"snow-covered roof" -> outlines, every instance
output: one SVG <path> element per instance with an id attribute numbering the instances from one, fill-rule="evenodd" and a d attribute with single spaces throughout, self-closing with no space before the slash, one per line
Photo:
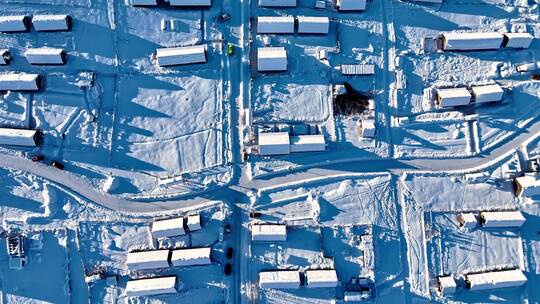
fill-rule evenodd
<path id="1" fill-rule="evenodd" d="M 205 247 L 203 248 L 194 248 L 180 249 L 172 250 L 171 261 L 172 265 L 176 267 L 183 266 L 189 266 L 204 265 L 211 264 L 211 258 L 210 260 L 211 251 L 211 247 Z"/>
<path id="2" fill-rule="evenodd" d="M 176 236 L 185 234 L 184 227 L 184 219 L 181 217 L 175 218 L 155 221 L 153 222 L 151 231 L 155 238 L 169 237 Z"/>
<path id="3" fill-rule="evenodd" d="M 65 50 L 58 48 L 54 48 L 45 47 L 41 48 L 30 48 L 25 51 L 25 56 L 30 64 L 41 65 L 51 64 L 60 65 L 65 63 Z"/>
<path id="4" fill-rule="evenodd" d="M 251 226 L 252 236 L 252 241 L 286 241 L 287 234 L 286 231 L 286 225 L 282 224 L 254 224 Z"/>
<path id="5" fill-rule="evenodd" d="M 514 270 L 496 271 L 483 273 L 466 275 L 466 279 L 467 287 L 472 290 L 482 290 L 502 288 L 511 287 L 516 287 L 524 285 L 527 281 L 526 277 L 520 269 L 516 269 Z"/>
<path id="6" fill-rule="evenodd" d="M 258 57 L 261 58 L 285 58 L 288 56 L 284 47 L 260 47 L 262 48 L 258 48 Z"/>
<path id="7" fill-rule="evenodd" d="M 498 49 L 502 46 L 504 35 L 500 33 L 494 32 L 454 32 L 450 33 L 442 33 L 443 41 L 443 50 L 483 50 Z"/>
<path id="8" fill-rule="evenodd" d="M 260 288 L 290 289 L 299 288 L 300 284 L 300 274 L 298 270 L 284 270 L 280 271 L 264 271 L 259 273 L 259 284 Z"/>
<path id="9" fill-rule="evenodd" d="M 299 135 L 290 137 L 290 152 L 310 152 L 325 151 L 326 147 L 325 137 L 321 134 L 315 134 L 311 135 Z"/>
<path id="10" fill-rule="evenodd" d="M 5 91 L 9 90 L 16 91 L 20 90 L 21 91 L 32 91 L 39 90 L 40 78 L 40 74 L 15 73 L 2 73 L 0 76 L 0 91 Z"/>
<path id="11" fill-rule="evenodd" d="M 476 227 L 478 222 L 474 213 L 461 213 L 457 215 L 458 226 L 465 229 L 471 229 Z"/>
<path id="12" fill-rule="evenodd" d="M 437 99 L 440 107 L 458 106 L 467 105 L 470 103 L 472 96 L 467 88 L 462 87 L 460 88 L 453 88 L 437 89 Z"/>
<path id="13" fill-rule="evenodd" d="M 69 15 L 61 14 L 55 15 L 34 15 L 32 18 L 32 23 L 36 31 L 66 31 L 70 30 L 71 22 L 71 18 Z"/>
<path id="14" fill-rule="evenodd" d="M 290 154 L 290 143 L 289 134 L 286 132 L 270 132 L 268 133 L 260 133 L 258 141 L 259 149 L 259 155 L 267 155 Z"/>
<path id="15" fill-rule="evenodd" d="M 504 91 L 499 84 L 490 84 L 488 85 L 475 86 L 471 87 L 473 95 L 475 98 L 475 102 L 479 103 L 501 101 L 504 93 Z"/>
<path id="16" fill-rule="evenodd" d="M 505 38 L 505 47 L 510 48 L 528 48 L 532 42 L 533 38 L 532 34 L 526 33 L 506 33 L 504 34 Z"/>
<path id="17" fill-rule="evenodd" d="M 126 263 L 130 270 L 139 270 L 150 269 L 165 268 L 169 267 L 169 250 L 153 250 L 151 251 L 131 252 L 127 254 L 127 258 Z"/>
<path id="18" fill-rule="evenodd" d="M 264 7 L 295 7 L 298 5 L 297 4 L 296 0 L 259 0 L 259 6 Z"/>
<path id="19" fill-rule="evenodd" d="M 262 47 L 257 49 L 257 62 L 259 71 L 287 71 L 287 55 L 286 51 L 284 47 Z"/>
<path id="20" fill-rule="evenodd" d="M 257 29 L 258 33 L 279 33 L 283 34 L 288 33 L 294 33 L 294 27 L 295 23 L 294 21 L 294 17 L 290 16 L 276 16 L 278 17 L 270 16 L 261 16 L 257 18 Z"/>
<path id="21" fill-rule="evenodd" d="M 451 294 L 455 292 L 457 287 L 457 284 L 453 276 L 446 276 L 442 277 L 438 277 L 438 289 L 441 295 L 446 295 Z"/>
<path id="22" fill-rule="evenodd" d="M 159 66 L 168 66 L 188 64 L 201 63 L 206 63 L 206 45 L 196 45 L 194 46 L 177 47 L 169 48 L 158 48 L 156 51 L 156 55 Z"/>
<path id="23" fill-rule="evenodd" d="M 348 11 L 361 10 L 365 10 L 366 8 L 366 0 L 337 0 L 337 5 L 340 11 Z"/>
<path id="24" fill-rule="evenodd" d="M 157 5 L 157 0 L 131 0 L 131 5 L 136 6 L 138 5 L 143 6 L 153 6 Z"/>
<path id="25" fill-rule="evenodd" d="M 376 129 L 375 122 L 373 119 L 364 119 L 361 121 L 360 128 L 360 135 L 363 137 L 371 138 L 375 136 Z"/>
<path id="26" fill-rule="evenodd" d="M 192 214 L 194 215 L 189 215 L 187 218 L 187 225 L 189 230 L 191 231 L 195 231 L 201 229 L 201 220 L 200 214 Z"/>
<path id="27" fill-rule="evenodd" d="M 372 64 L 342 64 L 341 66 L 341 70 L 342 74 L 347 75 L 373 75 L 375 72 L 375 66 Z"/>
<path id="28" fill-rule="evenodd" d="M 0 16 L 0 32 L 23 32 L 28 30 L 28 20 L 29 20 L 28 16 L 24 15 L 11 15 L 9 16 Z"/>
<path id="29" fill-rule="evenodd" d="M 329 27 L 330 21 L 328 17 L 301 16 L 297 16 L 298 24 L 298 33 L 321 34 L 327 34 L 329 31 Z"/>
<path id="30" fill-rule="evenodd" d="M 533 196 L 540 195 L 540 175 L 534 174 L 527 174 L 516 178 L 517 194 L 520 196 Z"/>
<path id="31" fill-rule="evenodd" d="M 27 146 L 36 146 L 36 139 L 37 131 L 35 130 L 16 129 L 6 128 L 0 128 L 0 145 L 4 145 Z"/>
<path id="32" fill-rule="evenodd" d="M 146 296 L 163 294 L 176 293 L 177 278 L 174 276 L 169 277 L 162 277 L 143 279 L 135 280 L 131 280 L 127 282 L 125 291 L 127 296 Z"/>
<path id="33" fill-rule="evenodd" d="M 495 211 L 491 212 L 480 212 L 481 223 L 483 227 L 521 227 L 525 222 L 525 218 L 520 211 Z"/>
<path id="34" fill-rule="evenodd" d="M 337 276 L 336 270 L 306 270 L 307 286 L 309 288 L 335 287 L 339 284 Z"/>
<path id="35" fill-rule="evenodd" d="M 0 49 L 0 65 L 6 65 L 10 63 L 11 58 L 10 53 L 8 49 Z"/>
<path id="36" fill-rule="evenodd" d="M 211 6 L 211 0 L 169 0 L 170 5 L 173 6 Z"/>

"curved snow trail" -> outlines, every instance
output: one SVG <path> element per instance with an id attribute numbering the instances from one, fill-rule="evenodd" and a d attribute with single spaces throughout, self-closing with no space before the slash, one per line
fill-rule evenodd
<path id="1" fill-rule="evenodd" d="M 58 185 L 89 201 L 107 209 L 128 213 L 128 214 L 139 215 L 173 210 L 188 209 L 205 201 L 209 202 L 211 199 L 198 198 L 190 200 L 172 201 L 158 201 L 154 202 L 134 201 L 115 196 L 96 190 L 88 183 L 76 175 L 38 162 L 34 162 L 23 157 L 6 154 L 0 154 L 0 167 L 27 172 L 57 184 Z"/>
<path id="2" fill-rule="evenodd" d="M 278 172 L 274 174 L 257 179 L 249 180 L 244 176 L 239 186 L 243 188 L 251 188 L 252 190 L 267 191 L 278 188 L 282 188 L 303 181 L 316 181 L 335 176 L 359 173 L 378 173 L 387 172 L 398 175 L 405 172 L 415 172 L 424 173 L 434 172 L 465 173 L 479 171 L 493 165 L 514 153 L 517 148 L 528 143 L 536 138 L 540 137 L 540 119 L 536 119 L 522 129 L 520 133 L 516 133 L 512 139 L 493 148 L 488 149 L 473 157 L 459 158 L 435 158 L 397 159 L 367 159 L 353 160 L 317 166 L 302 168 L 285 172 Z"/>
<path id="3" fill-rule="evenodd" d="M 390 172 L 396 174 L 404 172 L 456 172 L 477 171 L 494 164 L 514 152 L 516 148 L 532 140 L 540 135 L 540 119 L 531 124 L 511 140 L 499 146 L 495 149 L 491 149 L 475 157 L 456 159 L 395 159 L 361 160 L 309 168 L 302 170 L 276 174 L 272 177 L 250 180 L 244 174 L 238 184 L 229 186 L 234 190 L 243 193 L 251 191 L 267 191 L 277 188 L 290 186 L 295 183 L 314 181 L 325 179 L 329 177 L 365 172 Z M 85 181 L 76 175 L 41 163 L 37 163 L 20 156 L 5 154 L 0 154 L 0 166 L 4 168 L 19 170 L 41 177 L 66 188 L 91 202 L 107 209 L 134 214 L 148 214 L 192 207 L 202 203 L 220 199 L 224 194 L 228 194 L 231 192 L 219 189 L 196 195 L 189 199 L 152 201 L 134 201 L 107 194 L 95 189 Z"/>

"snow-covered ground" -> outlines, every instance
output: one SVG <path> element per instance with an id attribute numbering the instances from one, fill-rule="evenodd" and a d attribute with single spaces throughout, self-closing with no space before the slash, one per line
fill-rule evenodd
<path id="1" fill-rule="evenodd" d="M 365 12 L 339 12 L 334 0 L 313 1 L 297 0 L 297 7 L 261 8 L 259 1 L 213 0 L 210 7 L 175 8 L 161 0 L 158 6 L 133 7 L 130 0 L 0 0 L 0 15 L 68 13 L 74 20 L 71 31 L 0 33 L 0 49 L 9 48 L 13 61 L 0 67 L 0 73 L 15 71 L 43 74 L 43 88 L 36 92 L 0 91 L 0 128 L 40 129 L 44 137 L 37 147 L 0 146 L 0 221 L 0 303 L 345 303 L 351 292 L 361 292 L 367 303 L 540 303 L 540 202 L 540 197 L 516 197 L 514 178 L 531 170 L 531 160 L 540 158 L 540 84 L 537 71 L 518 72 L 517 66 L 540 61 L 539 0 L 443 0 L 441 4 L 394 0 L 368 1 Z M 450 31 L 477 32 L 529 32 L 534 38 L 530 48 L 456 52 L 429 49 L 430 39 Z M 125 265 L 129 251 L 211 247 L 210 265 L 132 271 Z M 324 135 L 327 151 L 273 156 L 257 156 L 258 133 L 273 130 Z M 505 90 L 501 102 L 440 109 L 435 105 L 436 88 L 473 86 L 497 83 Z M 257 34 L 257 16 L 304 16 L 330 17 L 328 34 Z M 505 210 L 519 210 L 526 219 L 524 226 L 508 228 L 458 228 L 457 214 Z M 466 275 L 503 269 L 521 269 L 528 280 L 523 286 L 480 291 L 466 289 Z M 206 63 L 161 68 L 156 61 L 156 48 L 206 44 Z M 179 236 L 155 239 L 149 229 L 154 221 L 193 214 L 201 214 L 202 229 Z M 125 294 L 128 280 L 175 275 L 179 281 L 174 294 L 135 297 Z M 274 73 L 257 72 L 257 47 L 284 46 L 288 56 L 287 71 Z M 27 48 L 58 47 L 68 52 L 65 66 L 31 66 L 23 56 Z M 264 288 L 258 283 L 260 271 L 299 270 L 300 286 L 292 289 Z M 337 112 L 336 95 L 345 82 L 373 105 L 351 115 Z M 286 241 L 252 242 L 251 229 L 256 222 L 286 224 Z M 336 287 L 310 288 L 308 270 L 335 269 L 338 282 Z M 7 249 L 15 236 L 24 236 L 24 263 L 21 269 Z M 341 64 L 373 64 L 374 75 L 343 75 Z M 437 289 L 438 276 L 453 276 L 458 284 L 455 293 L 441 294 Z M 373 139 L 360 137 L 359 122 L 373 118 L 377 130 Z M 63 171 L 51 166 L 53 159 L 66 165 Z M 41 154 L 45 160 L 29 160 Z"/>
<path id="2" fill-rule="evenodd" d="M 36 32 L 5 34 L 1 37 L 2 44 L 9 48 L 14 61 L 8 66 L 0 67 L 1 71 L 21 71 L 44 74 L 44 89 L 37 93 L 9 93 L 2 97 L 2 108 L 0 118 L 4 126 L 36 128 L 44 132 L 44 143 L 40 148 L 27 152 L 65 161 L 67 169 L 89 180 L 94 187 L 117 195 L 154 196 L 175 193 L 187 193 L 229 182 L 231 169 L 227 166 L 230 156 L 228 112 L 228 100 L 224 99 L 223 88 L 222 66 L 221 34 L 216 27 L 219 23 L 213 18 L 219 13 L 219 8 L 182 10 L 167 8 L 146 8 L 134 7 L 122 1 L 84 1 L 80 4 L 68 1 L 66 5 L 43 2 L 39 4 L 10 3 L 0 4 L 3 14 L 38 14 L 67 13 L 73 18 L 73 28 L 67 32 Z M 154 60 L 156 48 L 192 45 L 208 44 L 207 63 L 193 66 L 174 68 L 159 68 Z M 62 48 L 67 52 L 67 64 L 60 66 L 31 66 L 23 56 L 27 48 L 44 46 Z M 181 176 L 180 180 L 166 188 L 158 186 L 159 179 Z M 116 179 L 112 188 L 101 186 L 110 178 Z M 160 30 L 162 20 L 168 24 L 167 30 Z"/>

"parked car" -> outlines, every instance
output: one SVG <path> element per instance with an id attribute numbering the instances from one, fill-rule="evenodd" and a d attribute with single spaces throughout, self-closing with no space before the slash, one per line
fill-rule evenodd
<path id="1" fill-rule="evenodd" d="M 225 228 L 226 234 L 230 235 L 231 233 L 231 225 L 229 224 L 227 224 Z"/>
<path id="2" fill-rule="evenodd" d="M 66 167 L 63 164 L 58 161 L 54 160 L 51 162 L 51 166 L 52 166 L 58 169 L 62 170 Z"/>
<path id="3" fill-rule="evenodd" d="M 220 15 L 220 21 L 223 22 L 224 22 L 230 19 L 231 17 L 229 13 L 224 13 Z"/>
<path id="4" fill-rule="evenodd" d="M 230 263 L 226 263 L 228 264 L 225 264 L 224 270 L 224 274 L 227 275 L 227 276 L 232 274 L 232 265 Z"/>
<path id="5" fill-rule="evenodd" d="M 31 160 L 35 162 L 42 161 L 44 160 L 44 156 L 42 155 L 36 155 L 32 156 Z"/>
<path id="6" fill-rule="evenodd" d="M 232 259 L 233 255 L 233 249 L 232 247 L 228 247 L 226 253 L 226 255 L 228 259 Z"/>
<path id="7" fill-rule="evenodd" d="M 262 214 L 260 212 L 254 211 L 250 211 L 249 214 L 250 217 L 253 218 L 260 218 Z"/>

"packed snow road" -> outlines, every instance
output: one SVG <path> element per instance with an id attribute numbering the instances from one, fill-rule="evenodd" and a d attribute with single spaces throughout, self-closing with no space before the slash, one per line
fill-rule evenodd
<path id="1" fill-rule="evenodd" d="M 288 184 L 357 172 L 389 172 L 397 174 L 401 172 L 425 172 L 470 171 L 479 170 L 511 154 L 517 148 L 540 135 L 540 119 L 528 125 L 517 136 L 496 148 L 484 152 L 476 157 L 461 159 L 389 159 L 352 161 L 308 168 L 294 172 L 280 173 L 260 179 L 250 180 L 244 173 L 238 184 L 229 186 L 237 192 L 243 193 L 269 188 L 284 186 Z M 148 214 L 172 210 L 187 209 L 208 201 L 231 198 L 222 195 L 229 195 L 230 191 L 217 190 L 199 194 L 193 198 L 177 200 L 143 201 L 132 201 L 98 191 L 85 181 L 73 174 L 44 164 L 34 162 L 23 157 L 6 154 L 0 154 L 0 166 L 27 172 L 55 183 L 69 191 L 97 205 L 108 209 L 136 215 Z"/>

